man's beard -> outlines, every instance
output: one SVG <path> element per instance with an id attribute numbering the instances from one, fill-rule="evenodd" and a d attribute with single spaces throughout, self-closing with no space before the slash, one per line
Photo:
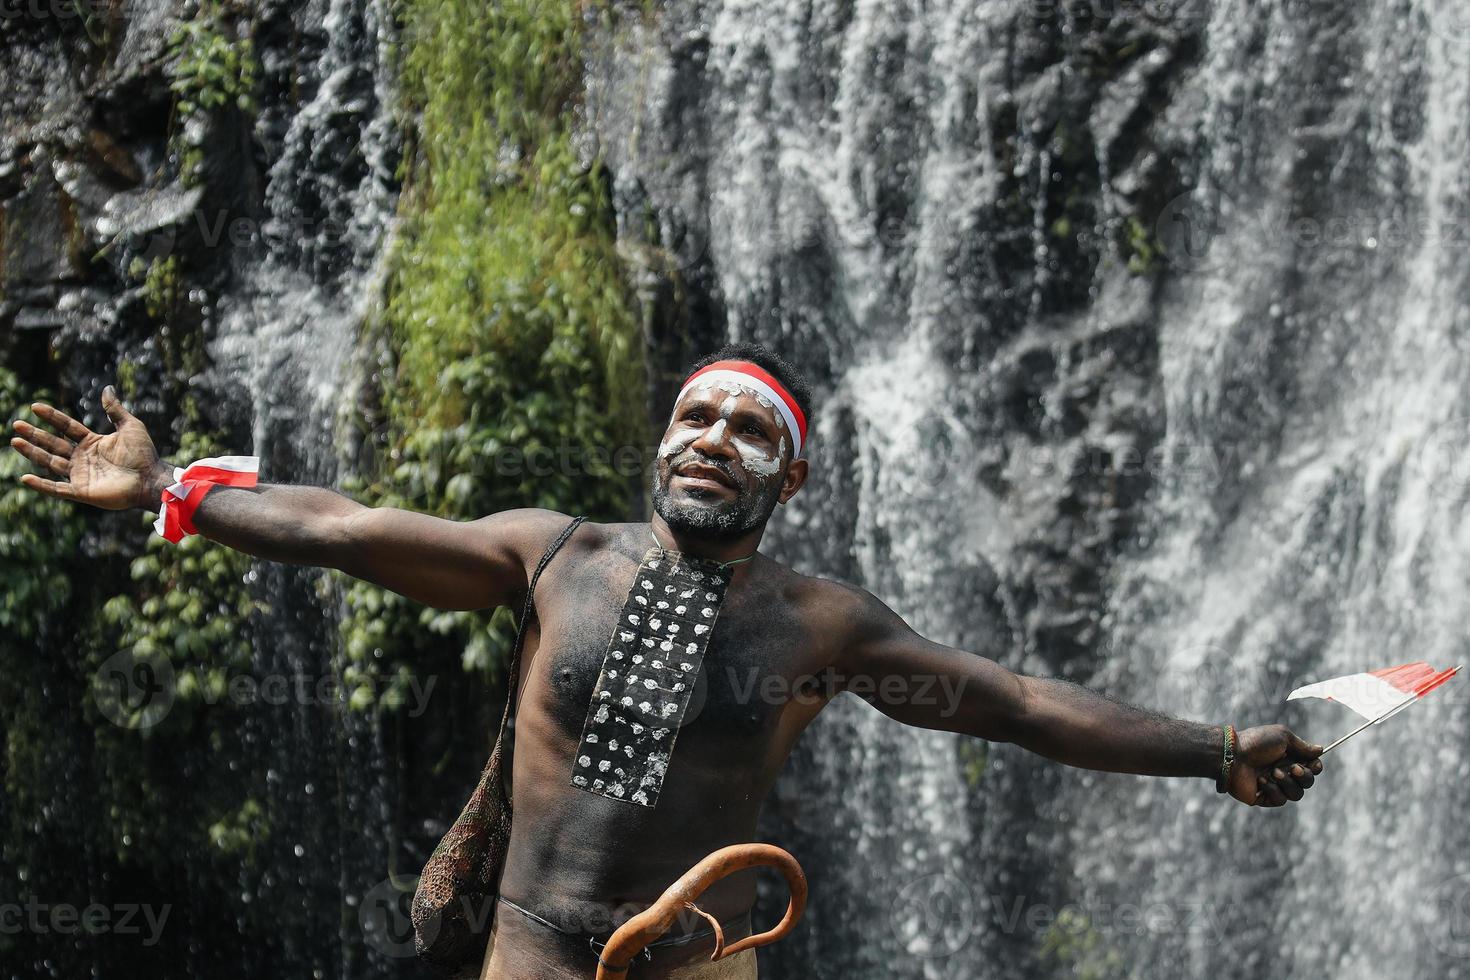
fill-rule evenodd
<path id="1" fill-rule="evenodd" d="M 671 462 L 667 470 L 668 480 L 661 480 L 657 466 L 653 470 L 652 499 L 654 509 L 672 531 L 693 537 L 710 540 L 736 538 L 765 523 L 774 509 L 781 487 L 781 481 L 774 476 L 768 481 L 757 481 L 753 487 L 736 488 L 736 496 L 731 500 L 715 492 L 691 488 L 677 499 L 670 488 L 675 465 Z M 703 459 L 698 459 L 703 465 L 714 465 Z M 682 465 L 691 460 L 683 459 L 676 465 Z"/>

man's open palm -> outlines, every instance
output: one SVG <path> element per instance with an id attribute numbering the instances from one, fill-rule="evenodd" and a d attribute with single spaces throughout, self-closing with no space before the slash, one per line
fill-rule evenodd
<path id="1" fill-rule="evenodd" d="M 101 404 L 117 431 L 102 436 L 62 411 L 42 402 L 31 404 L 36 415 L 57 431 L 52 433 L 17 419 L 13 424 L 18 435 L 10 440 L 12 448 L 56 477 L 50 480 L 33 474 L 21 475 L 20 483 L 42 493 L 111 510 L 148 505 L 152 481 L 160 466 L 158 454 L 144 424 L 126 410 L 110 384 L 103 391 Z"/>

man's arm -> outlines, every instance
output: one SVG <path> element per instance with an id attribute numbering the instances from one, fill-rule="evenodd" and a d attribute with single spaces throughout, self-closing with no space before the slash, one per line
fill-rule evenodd
<path id="1" fill-rule="evenodd" d="M 194 527 L 205 537 L 257 557 L 284 563 L 333 568 L 438 609 L 459 610 L 485 609 L 512 604 L 527 589 L 527 564 L 543 551 L 570 519 L 559 512 L 537 508 L 511 509 L 464 523 L 397 508 L 365 506 L 328 489 L 305 486 L 261 484 L 253 488 L 217 486 L 206 495 L 193 514 Z"/>
<path id="2" fill-rule="evenodd" d="M 841 585 L 847 596 L 840 604 L 846 625 L 838 670 L 846 689 L 859 694 L 890 717 L 910 725 L 971 735 L 993 741 L 1010 742 L 1067 765 L 1104 771 L 1150 775 L 1216 777 L 1221 773 L 1225 726 L 1186 721 L 1125 704 L 1065 680 L 1019 675 L 987 658 L 927 640 L 870 592 Z M 1272 806 L 1299 799 L 1321 769 L 1320 746 L 1308 745 L 1280 724 L 1240 730 L 1235 764 L 1230 768 L 1229 793 L 1244 802 Z"/>
<path id="3" fill-rule="evenodd" d="M 318 487 L 262 484 L 255 487 L 213 486 L 194 511 L 194 527 L 205 537 L 256 557 L 284 563 L 334 568 L 432 606 L 451 610 L 491 608 L 510 603 L 527 588 L 526 568 L 566 524 L 567 516 L 537 507 L 511 510 L 464 523 L 393 508 L 369 508 L 333 491 Z M 143 423 L 127 411 L 109 385 L 103 392 L 102 406 L 118 431 L 101 435 L 55 407 L 37 401 L 31 408 L 55 433 L 17 420 L 11 447 L 47 471 L 51 480 L 27 473 L 20 479 L 25 486 L 48 495 L 106 509 L 140 508 L 157 512 L 163 489 L 172 482 L 173 467 L 159 458 Z"/>

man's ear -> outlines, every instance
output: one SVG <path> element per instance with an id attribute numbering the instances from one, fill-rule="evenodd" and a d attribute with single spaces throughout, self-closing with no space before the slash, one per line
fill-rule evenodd
<path id="1" fill-rule="evenodd" d="M 809 463 L 804 457 L 793 461 L 789 464 L 778 499 L 778 503 L 784 504 L 796 494 L 806 481 L 808 475 Z"/>

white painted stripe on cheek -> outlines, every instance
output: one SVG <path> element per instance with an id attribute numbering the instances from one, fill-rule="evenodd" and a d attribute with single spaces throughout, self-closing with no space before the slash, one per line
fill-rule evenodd
<path id="1" fill-rule="evenodd" d="M 779 470 L 780 462 L 780 452 L 784 451 L 785 441 L 783 436 L 781 440 L 781 446 L 775 459 L 768 455 L 759 447 L 743 439 L 733 439 L 734 443 L 741 457 L 743 464 L 748 471 L 763 477 L 768 477 Z"/>
<path id="2" fill-rule="evenodd" d="M 695 440 L 698 435 L 698 430 L 691 430 L 677 434 L 669 440 L 660 444 L 659 449 L 659 459 L 667 458 L 682 450 Z"/>

